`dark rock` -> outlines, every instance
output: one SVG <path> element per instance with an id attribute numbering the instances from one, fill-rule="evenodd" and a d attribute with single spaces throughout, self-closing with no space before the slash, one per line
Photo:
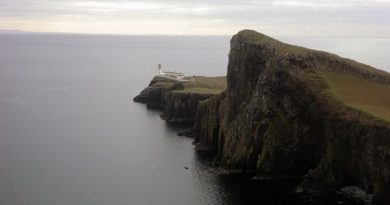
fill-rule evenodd
<path id="1" fill-rule="evenodd" d="M 180 127 L 192 127 L 195 121 L 195 119 L 199 102 L 209 98 L 217 94 L 211 93 L 183 92 L 185 86 L 185 82 L 178 81 L 158 76 L 156 76 L 150 83 L 148 87 L 143 90 L 140 94 L 133 98 L 134 103 L 135 102 L 145 103 L 148 109 L 162 110 L 161 118 L 168 122 L 169 124 L 174 125 Z"/>
<path id="2" fill-rule="evenodd" d="M 253 31 L 243 31 L 232 37 L 227 78 L 227 89 L 224 93 L 199 103 L 194 129 L 196 150 L 208 153 L 218 165 L 233 169 L 239 169 L 243 172 L 256 172 L 258 178 L 277 179 L 303 179 L 300 184 L 304 189 L 313 190 L 337 189 L 350 185 L 355 185 L 363 189 L 369 194 L 373 194 L 373 203 L 382 205 L 390 203 L 389 196 L 390 185 L 389 180 L 390 160 L 390 127 L 388 123 L 372 120 L 365 120 L 366 116 L 361 115 L 353 111 L 341 112 L 309 86 L 306 81 L 300 74 L 317 70 L 324 70 L 340 72 L 360 77 L 381 83 L 390 83 L 390 78 L 379 71 L 365 65 L 327 53 L 288 45 Z"/>
<path id="3" fill-rule="evenodd" d="M 178 136 L 181 136 L 192 137 L 190 138 L 194 137 L 194 133 L 193 129 L 185 129 L 187 130 L 180 131 L 178 134 Z"/>
<path id="4" fill-rule="evenodd" d="M 201 101 L 213 96 L 213 94 L 193 93 L 172 92 L 168 92 L 165 97 L 165 109 L 161 117 L 168 122 L 173 123 L 180 124 L 184 124 L 186 123 L 192 127 L 195 120 L 198 104 Z"/>

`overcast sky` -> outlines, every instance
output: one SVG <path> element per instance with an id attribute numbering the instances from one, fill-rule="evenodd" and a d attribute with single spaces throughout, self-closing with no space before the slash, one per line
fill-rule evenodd
<path id="1" fill-rule="evenodd" d="M 135 0 L 94 0 L 90 1 L 74 0 L 0 0 L 0 29 L 17 29 L 27 31 L 53 32 L 92 33 L 143 34 L 183 34 L 230 35 L 244 28 L 255 29 L 271 35 L 321 35 L 344 36 L 363 36 L 390 37 L 390 0 L 242 0 L 145 0 L 141 1 Z"/>

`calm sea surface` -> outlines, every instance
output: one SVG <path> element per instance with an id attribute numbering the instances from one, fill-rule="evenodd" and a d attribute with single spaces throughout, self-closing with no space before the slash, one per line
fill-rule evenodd
<path id="1" fill-rule="evenodd" d="M 258 186 L 240 176 L 218 175 L 214 168 L 198 158 L 191 145 L 192 139 L 177 136 L 177 129 L 169 126 L 160 119 L 158 112 L 147 110 L 144 105 L 133 103 L 132 98 L 147 85 L 157 70 L 157 64 L 191 75 L 225 75 L 230 37 L 188 37 L 102 36 L 46 34 L 0 34 L 0 205 L 150 205 L 154 204 L 169 205 L 198 204 L 298 204 L 296 196 L 273 191 L 265 187 Z M 324 49 L 383 69 L 390 68 L 390 39 L 302 37 L 279 37 L 284 41 L 318 49 Z"/>

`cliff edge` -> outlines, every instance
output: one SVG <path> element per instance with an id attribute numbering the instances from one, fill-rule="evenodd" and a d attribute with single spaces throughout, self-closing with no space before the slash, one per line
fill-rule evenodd
<path id="1" fill-rule="evenodd" d="M 227 76 L 227 89 L 222 93 L 199 103 L 196 116 L 194 129 L 196 150 L 208 153 L 218 165 L 247 172 L 254 173 L 259 180 L 290 179 L 299 180 L 302 187 L 306 190 L 322 190 L 326 187 L 338 190 L 369 203 L 385 205 L 390 204 L 390 74 L 363 64 L 328 53 L 289 45 L 254 31 L 244 30 L 232 37 Z"/>
<path id="2" fill-rule="evenodd" d="M 221 93 L 222 91 L 226 89 L 226 77 L 207 77 L 199 76 L 185 77 L 185 81 L 181 81 L 161 76 L 155 76 L 150 83 L 149 86 L 133 99 L 134 101 L 146 104 L 149 109 L 157 109 L 163 111 L 161 117 L 168 122 L 175 124 L 189 126 L 193 126 L 194 123 L 199 102 Z"/>

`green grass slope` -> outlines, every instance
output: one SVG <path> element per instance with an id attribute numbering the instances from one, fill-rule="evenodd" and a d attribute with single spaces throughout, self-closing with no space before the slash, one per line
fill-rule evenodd
<path id="1" fill-rule="evenodd" d="M 325 90 L 326 94 L 328 94 L 338 101 L 351 108 L 353 108 L 361 111 L 381 119 L 390 122 L 390 84 L 385 84 L 377 83 L 372 81 L 349 75 L 335 72 L 319 72 L 319 76 L 321 76 L 327 85 Z"/>

